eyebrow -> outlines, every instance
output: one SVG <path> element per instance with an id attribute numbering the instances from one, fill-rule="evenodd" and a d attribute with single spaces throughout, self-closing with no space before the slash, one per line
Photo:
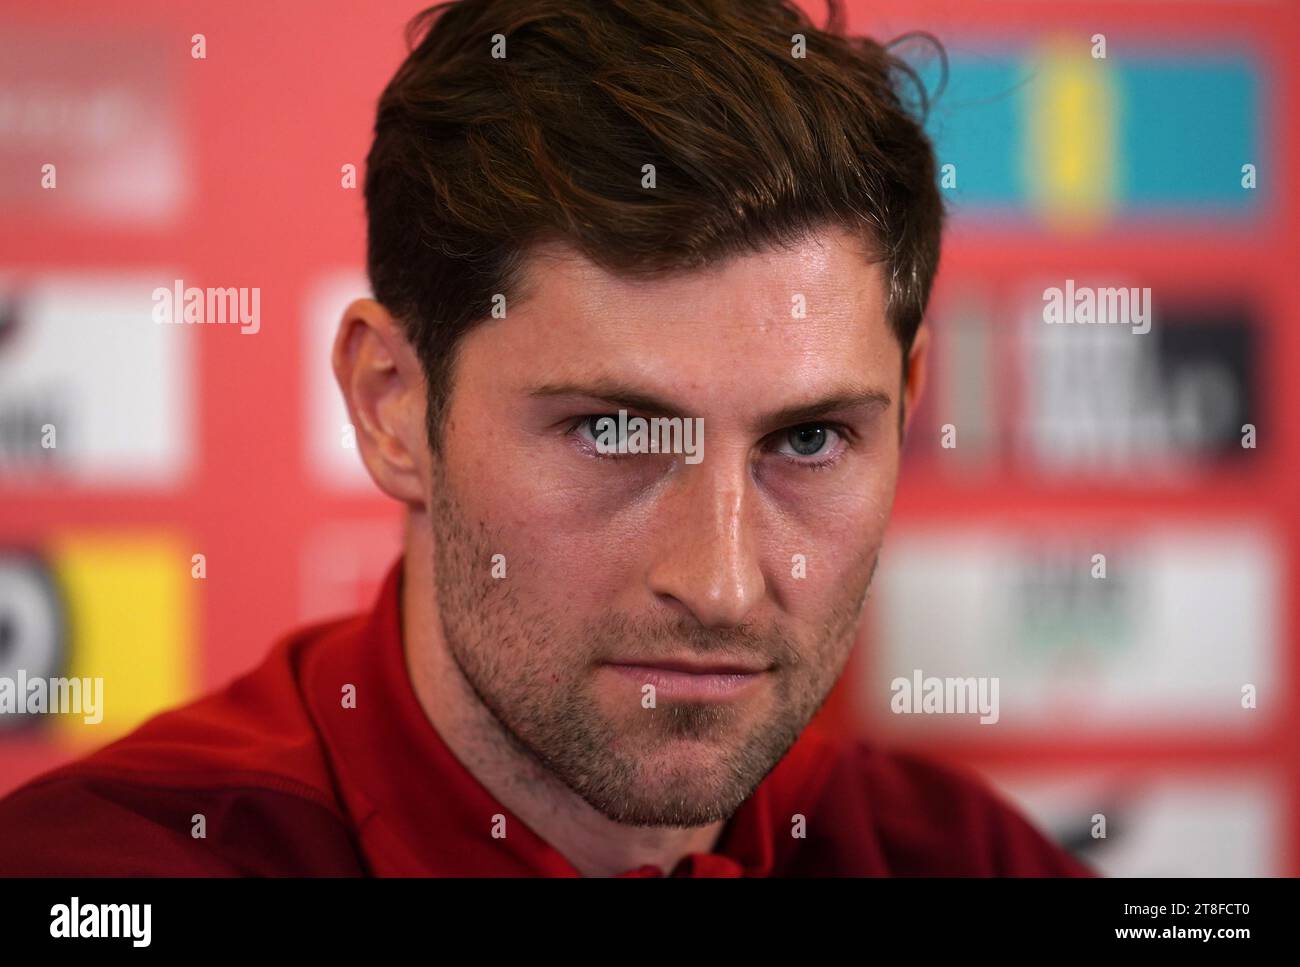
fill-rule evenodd
<path id="1" fill-rule="evenodd" d="M 631 386 L 613 381 L 598 381 L 591 383 L 548 383 L 535 388 L 527 394 L 534 398 L 590 398 L 624 409 L 635 409 L 653 416 L 685 418 L 687 414 L 678 406 Z M 876 388 L 846 388 L 814 400 L 792 404 L 765 415 L 755 422 L 767 427 L 777 428 L 811 422 L 832 413 L 860 409 L 871 415 L 888 409 L 894 400 L 889 393 Z"/>

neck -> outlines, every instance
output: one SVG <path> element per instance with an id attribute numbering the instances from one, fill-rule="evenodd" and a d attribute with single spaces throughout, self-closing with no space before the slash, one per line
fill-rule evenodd
<path id="1" fill-rule="evenodd" d="M 426 514 L 410 509 L 407 520 L 402 597 L 402 629 L 406 662 L 412 685 L 427 718 L 454 755 L 502 806 L 559 851 L 581 875 L 606 877 L 649 864 L 668 872 L 688 853 L 711 851 L 721 833 L 723 822 L 690 829 L 632 827 L 616 823 L 595 810 L 528 753 L 513 742 L 495 716 L 479 700 L 454 661 L 443 638 L 435 594 L 432 537 Z"/>

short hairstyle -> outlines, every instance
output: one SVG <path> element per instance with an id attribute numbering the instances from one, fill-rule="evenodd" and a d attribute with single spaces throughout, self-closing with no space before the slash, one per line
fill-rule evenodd
<path id="1" fill-rule="evenodd" d="M 842 225 L 862 237 L 865 256 L 887 265 L 887 320 L 906 357 L 922 320 L 938 263 L 944 213 L 933 150 L 923 126 L 930 102 L 915 69 L 873 39 L 844 36 L 839 0 L 830 0 L 827 27 L 820 30 L 788 0 L 460 0 L 424 10 L 407 24 L 408 55 L 381 95 L 365 180 L 368 227 L 367 263 L 372 292 L 401 323 L 427 378 L 429 443 L 437 454 L 459 339 L 489 315 L 494 297 L 516 291 L 530 246 L 562 240 L 608 271 L 654 275 L 706 266 L 726 258 L 793 241 L 827 225 Z M 655 166 L 655 187 L 642 188 L 644 164 Z M 915 107 L 904 96 L 907 84 L 919 95 Z"/>

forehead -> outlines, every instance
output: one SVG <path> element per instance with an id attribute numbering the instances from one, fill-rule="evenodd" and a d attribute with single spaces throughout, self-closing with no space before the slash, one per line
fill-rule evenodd
<path id="1" fill-rule="evenodd" d="M 707 268 L 651 277 L 626 275 L 606 270 L 567 246 L 553 242 L 533 249 L 525 263 L 521 287 L 510 299 L 506 318 L 487 322 L 469 333 L 465 347 L 493 367 L 495 382 L 542 372 L 548 378 L 581 378 L 635 372 L 651 385 L 690 394 L 701 404 L 710 391 L 774 392 L 779 386 L 812 386 L 850 376 L 879 375 L 882 380 L 899 369 L 902 353 L 887 324 L 887 285 L 883 263 L 869 260 L 862 241 L 842 229 L 827 229 L 785 246 L 733 257 Z"/>
<path id="2" fill-rule="evenodd" d="M 704 325 L 764 325 L 787 321 L 817 326 L 851 315 L 855 318 L 885 313 L 887 293 L 883 263 L 869 259 L 863 240 L 840 228 L 827 228 L 785 245 L 733 256 L 707 267 L 651 276 L 617 273 L 598 265 L 567 244 L 552 241 L 532 248 L 525 260 L 520 289 L 522 311 L 539 314 L 558 309 L 593 320 L 617 313 L 623 320 Z"/>

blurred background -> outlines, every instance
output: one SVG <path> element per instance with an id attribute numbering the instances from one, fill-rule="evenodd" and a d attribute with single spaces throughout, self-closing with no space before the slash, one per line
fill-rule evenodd
<path id="1" fill-rule="evenodd" d="M 822 714 L 828 723 L 978 770 L 1049 832 L 1108 875 L 1294 875 L 1300 872 L 1300 592 L 1300 351 L 1297 120 L 1300 113 L 1300 5 L 1290 2 L 849 0 L 848 28 L 883 40 L 930 30 L 948 51 L 948 78 L 928 117 L 953 215 L 931 313 L 937 352 L 854 661 Z M 418 3 L 278 0 L 241 4 L 124 0 L 113 3 L 0 3 L 0 675 L 101 676 L 107 680 L 103 723 L 47 714 L 0 716 L 0 793 L 252 667 L 287 629 L 367 606 L 400 546 L 400 515 L 362 472 L 328 366 L 328 344 L 345 303 L 366 293 L 362 183 L 376 96 L 404 56 L 402 28 Z M 968 715 L 893 715 L 891 681 L 915 674 L 998 678 L 1001 714 L 993 728 Z M 155 325 L 151 292 L 181 279 L 186 286 L 259 288 L 261 327 Z M 1043 290 L 1074 285 L 1151 289 L 1152 327 L 1044 325 Z M 912 40 L 899 45 L 935 92 L 944 73 L 932 50 Z"/>

